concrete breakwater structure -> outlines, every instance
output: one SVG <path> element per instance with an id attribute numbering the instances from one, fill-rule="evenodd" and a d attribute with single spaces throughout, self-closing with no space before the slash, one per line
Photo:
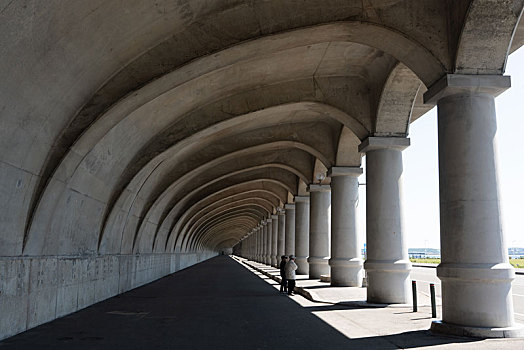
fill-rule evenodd
<path id="1" fill-rule="evenodd" d="M 270 265 L 278 264 L 280 254 L 296 254 L 300 272 L 316 277 L 331 273 L 333 285 L 360 287 L 364 268 L 367 272 L 367 299 L 374 303 L 408 303 L 410 264 L 403 234 L 402 181 L 402 151 L 410 146 L 409 125 L 437 104 L 442 257 L 437 273 L 442 282 L 443 320 L 432 324 L 433 331 L 477 336 L 506 337 L 524 334 L 514 320 L 510 288 L 514 276 L 501 228 L 494 142 L 496 131 L 495 97 L 512 86 L 504 72 L 507 56 L 524 44 L 524 24 L 520 24 L 524 1 L 502 0 L 264 1 L 92 1 L 72 2 L 28 0 L 7 2 L 0 10 L 0 340 L 233 249 L 235 254 Z M 366 157 L 367 209 L 367 261 L 362 262 L 355 230 L 358 183 L 362 156 Z"/>

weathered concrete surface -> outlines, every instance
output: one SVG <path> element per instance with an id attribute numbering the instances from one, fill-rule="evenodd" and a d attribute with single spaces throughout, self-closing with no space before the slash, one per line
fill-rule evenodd
<path id="1" fill-rule="evenodd" d="M 81 309 L 116 295 L 130 290 L 205 260 L 217 254 L 213 252 L 196 253 L 125 255 L 109 255 L 97 257 L 48 257 L 42 258 L 34 257 L 4 258 L 0 259 L 0 311 L 2 316 L 0 320 L 0 339 L 2 339 Z"/>
<path id="2" fill-rule="evenodd" d="M 309 255 L 307 260 L 309 267 L 309 274 L 310 278 L 318 279 L 323 275 L 329 275 L 330 269 L 328 263 L 330 254 L 331 214 L 331 189 L 329 185 L 310 185 L 308 189 L 310 193 L 310 213 L 309 246 Z"/>
<path id="3" fill-rule="evenodd" d="M 288 298 L 280 295 L 268 284 L 227 256 L 220 256 L 169 276 L 158 281 L 118 296 L 76 313 L 3 341 L 0 346 L 6 349 L 73 349 L 91 348 L 104 349 L 126 348 L 135 349 L 150 347 L 159 348 L 201 349 L 212 348 L 219 349 L 242 348 L 279 348 L 291 346 L 307 349 L 319 349 L 327 344 L 336 348 L 342 348 L 348 344 L 349 339 Z M 285 326 L 280 322 L 274 322 L 283 318 L 294 321 Z"/>
<path id="4" fill-rule="evenodd" d="M 493 76 L 480 79 L 463 75 L 447 76 L 444 86 L 438 86 L 436 91 L 428 91 L 428 97 L 433 97 L 438 104 L 439 163 L 442 261 L 436 272 L 442 281 L 443 305 L 442 322 L 434 323 L 433 329 L 448 333 L 487 336 L 524 336 L 524 328 L 515 326 L 511 284 L 514 278 L 514 269 L 509 263 L 500 214 L 496 164 L 496 117 L 494 96 L 509 87 L 509 77 Z"/>
<path id="5" fill-rule="evenodd" d="M 361 287 L 363 278 L 363 261 L 361 257 L 360 246 L 357 233 L 357 220 L 356 209 L 358 202 L 359 181 L 358 178 L 362 173 L 363 169 L 359 167 L 334 167 L 330 169 L 328 174 L 331 178 L 331 257 L 329 261 L 331 286 L 344 286 Z"/>
<path id="6" fill-rule="evenodd" d="M 310 216 L 310 196 L 297 196 L 295 199 L 296 206 L 295 221 L 295 245 L 296 261 L 298 268 L 296 273 L 303 274 L 309 274 L 309 265 L 307 261 L 309 254 L 309 234 L 310 230 L 309 226 Z"/>
<path id="7" fill-rule="evenodd" d="M 367 258 L 364 264 L 366 271 L 368 283 L 368 301 L 374 303 L 407 303 L 410 298 L 409 272 L 411 268 L 411 263 L 408 258 L 408 252 L 403 230 L 402 191 L 402 177 L 403 171 L 402 150 L 409 146 L 409 139 L 389 137 L 369 137 L 360 147 L 360 151 L 366 154 L 366 164 L 367 168 L 366 177 L 366 228 Z"/>
<path id="8" fill-rule="evenodd" d="M 295 255 L 295 203 L 289 203 L 285 205 L 285 245 L 284 243 L 285 251 L 285 255 L 289 256 L 290 255 Z"/>

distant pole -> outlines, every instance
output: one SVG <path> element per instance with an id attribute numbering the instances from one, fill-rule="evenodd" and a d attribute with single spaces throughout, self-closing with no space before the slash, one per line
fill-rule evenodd
<path id="1" fill-rule="evenodd" d="M 435 285 L 432 283 L 430 283 L 431 304 L 432 312 L 432 318 L 436 318 L 437 317 L 436 308 L 435 288 Z"/>
<path id="2" fill-rule="evenodd" d="M 417 312 L 418 308 L 417 301 L 417 290 L 416 281 L 414 280 L 412 281 L 412 285 L 413 303 L 413 312 Z"/>

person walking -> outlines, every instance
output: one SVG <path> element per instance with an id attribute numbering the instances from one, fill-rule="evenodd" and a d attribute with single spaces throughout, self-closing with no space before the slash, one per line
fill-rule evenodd
<path id="1" fill-rule="evenodd" d="M 280 292 L 283 293 L 287 293 L 287 281 L 285 271 L 285 267 L 288 260 L 288 257 L 284 255 L 281 256 L 280 269 L 281 282 L 280 285 Z"/>
<path id="2" fill-rule="evenodd" d="M 296 271 L 298 267 L 295 262 L 295 258 L 294 254 L 289 256 L 289 260 L 285 265 L 285 274 L 287 281 L 287 291 L 288 295 L 294 295 L 295 280 L 296 278 L 295 269 Z"/>

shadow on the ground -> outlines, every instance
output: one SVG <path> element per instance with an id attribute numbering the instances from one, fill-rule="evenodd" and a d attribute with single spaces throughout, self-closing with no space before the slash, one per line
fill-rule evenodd
<path id="1" fill-rule="evenodd" d="M 348 347 L 356 349 L 408 349 L 441 345 L 450 344 L 465 344 L 480 341 L 480 339 L 475 339 L 456 337 L 450 337 L 435 335 L 426 330 L 419 331 L 411 331 L 392 335 L 378 336 L 364 338 L 350 339 L 348 342 Z"/>
<path id="2" fill-rule="evenodd" d="M 269 282 L 227 256 L 219 256 L 165 277 L 157 281 L 99 303 L 70 315 L 40 326 L 0 342 L 1 349 L 121 349 L 266 349 L 395 349 L 399 347 L 408 348 L 418 346 L 472 341 L 452 338 L 435 337 L 426 332 L 410 332 L 390 336 L 350 339 L 314 315 L 315 308 L 304 308 L 289 298 L 282 296 Z"/>
<path id="3" fill-rule="evenodd" d="M 328 284 L 324 285 L 310 286 L 302 286 L 303 288 L 308 289 L 319 289 L 330 288 L 330 285 Z"/>
<path id="4" fill-rule="evenodd" d="M 352 309 L 356 310 L 363 309 L 372 309 L 372 308 L 364 306 L 360 306 L 355 304 L 333 303 L 318 303 L 318 305 L 312 306 L 305 306 L 304 308 L 311 312 L 324 311 L 350 310 Z M 378 307 L 372 307 L 375 308 L 383 308 L 387 306 L 380 306 Z"/>

